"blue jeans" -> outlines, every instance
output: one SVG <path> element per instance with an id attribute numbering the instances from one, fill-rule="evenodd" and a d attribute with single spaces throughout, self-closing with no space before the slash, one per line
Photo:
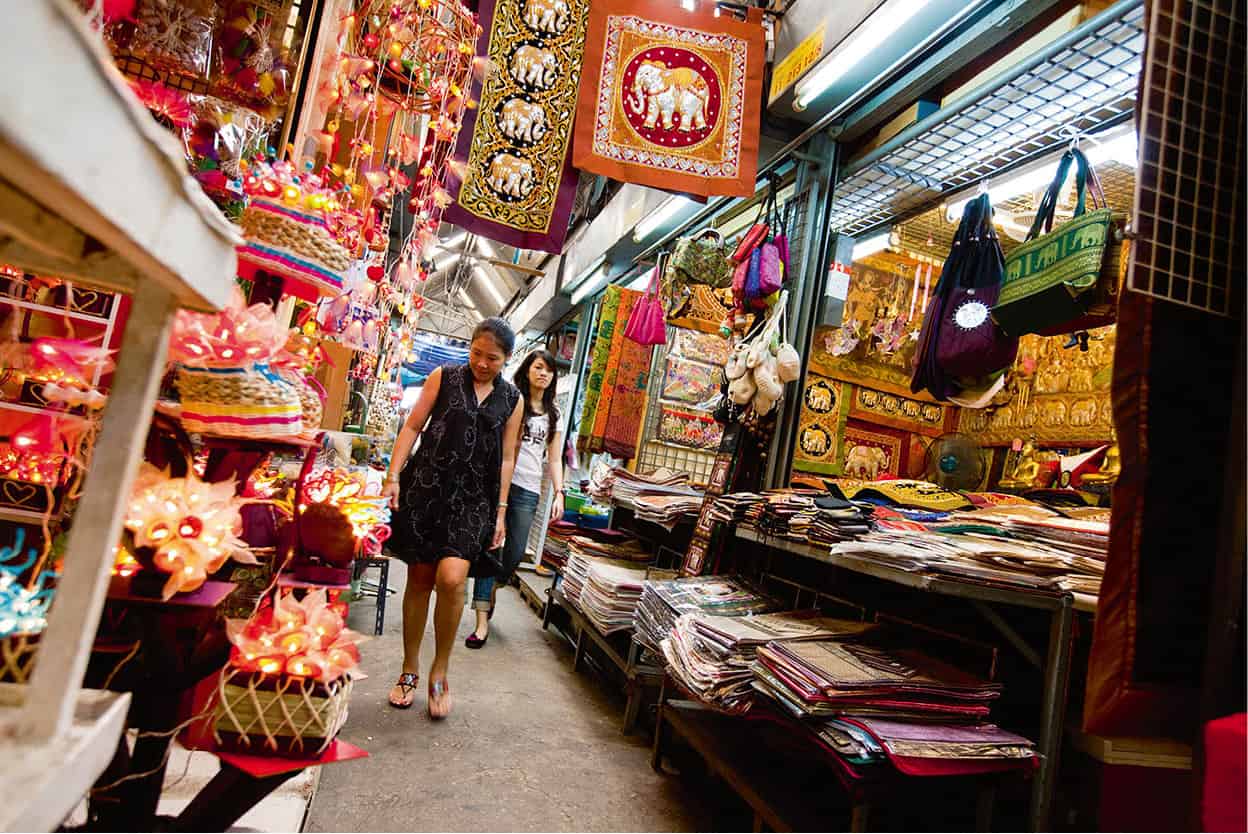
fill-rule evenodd
<path id="1" fill-rule="evenodd" d="M 538 494 L 512 484 L 510 489 L 505 517 L 506 538 L 503 548 L 503 562 L 506 572 L 496 577 L 486 577 L 474 578 L 472 609 L 487 611 L 493 607 L 492 597 L 496 581 L 505 583 L 523 559 L 540 498 Z"/>

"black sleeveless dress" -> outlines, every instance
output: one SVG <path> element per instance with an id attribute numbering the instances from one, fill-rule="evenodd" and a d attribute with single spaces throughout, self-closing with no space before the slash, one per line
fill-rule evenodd
<path id="1" fill-rule="evenodd" d="M 392 554 L 408 564 L 434 564 L 447 555 L 462 558 L 472 563 L 471 576 L 492 575 L 490 560 L 481 558 L 490 546 L 494 534 L 500 488 L 504 429 L 522 395 L 516 386 L 496 376 L 492 390 L 478 406 L 471 369 L 466 365 L 443 365 L 439 393 L 416 450 L 403 469 L 400 478 L 400 504 L 392 518 L 392 537 L 387 543 Z"/>

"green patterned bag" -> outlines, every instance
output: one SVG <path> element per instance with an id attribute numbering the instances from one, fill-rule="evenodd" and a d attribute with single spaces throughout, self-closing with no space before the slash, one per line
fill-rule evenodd
<path id="1" fill-rule="evenodd" d="M 682 238 L 677 241 L 667 265 L 667 278 L 689 284 L 704 284 L 716 289 L 727 286 L 732 277 L 733 265 L 724 250 L 724 241 L 719 232 L 713 229 L 707 229 L 694 236 Z"/>
<path id="2" fill-rule="evenodd" d="M 1113 323 L 1116 306 L 1124 217 L 1108 208 L 1094 171 L 1081 151 L 1073 147 L 1061 157 L 1056 176 L 1043 197 L 1026 240 L 1006 257 L 1004 276 L 997 303 L 992 310 L 992 318 L 1012 337 L 1032 333 L 1055 335 Z M 1072 219 L 1053 230 L 1054 212 L 1072 164 L 1076 166 L 1077 205 Z M 1086 195 L 1091 194 L 1093 211 L 1086 210 Z"/>

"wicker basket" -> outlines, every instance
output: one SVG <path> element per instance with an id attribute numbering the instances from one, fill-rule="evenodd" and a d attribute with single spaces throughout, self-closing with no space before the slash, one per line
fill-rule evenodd
<path id="1" fill-rule="evenodd" d="M 23 684 L 27 683 L 33 667 L 39 644 L 39 636 L 19 634 L 0 638 L 0 682 Z"/>
<path id="2" fill-rule="evenodd" d="M 236 437 L 261 438 L 297 436 L 302 432 L 304 407 L 298 389 L 262 364 L 258 363 L 250 368 L 222 368 L 204 369 L 178 366 L 176 382 L 182 405 L 181 420 L 186 431 Z"/>
<path id="3" fill-rule="evenodd" d="M 253 754 L 298 757 L 320 756 L 335 738 L 347 719 L 352 682 L 347 676 L 325 685 L 305 678 L 238 671 L 232 671 L 219 681 L 213 736 L 220 748 Z"/>
<path id="4" fill-rule="evenodd" d="M 337 240 L 321 217 L 300 211 L 276 201 L 254 197 L 241 218 L 246 243 L 238 248 L 239 257 L 268 270 L 294 279 L 309 286 L 313 295 L 336 295 L 342 292 L 343 277 L 353 260 L 352 253 Z"/>

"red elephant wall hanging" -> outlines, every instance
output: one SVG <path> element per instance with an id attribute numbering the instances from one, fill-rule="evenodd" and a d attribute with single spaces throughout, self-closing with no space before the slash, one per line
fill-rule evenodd
<path id="1" fill-rule="evenodd" d="M 590 10 L 583 76 L 577 106 L 573 160 L 579 169 L 619 180 L 667 190 L 705 196 L 749 196 L 755 192 L 765 48 L 761 11 L 752 7 L 745 22 L 724 13 L 716 17 L 710 4 L 693 13 L 672 0 L 594 0 Z"/>

